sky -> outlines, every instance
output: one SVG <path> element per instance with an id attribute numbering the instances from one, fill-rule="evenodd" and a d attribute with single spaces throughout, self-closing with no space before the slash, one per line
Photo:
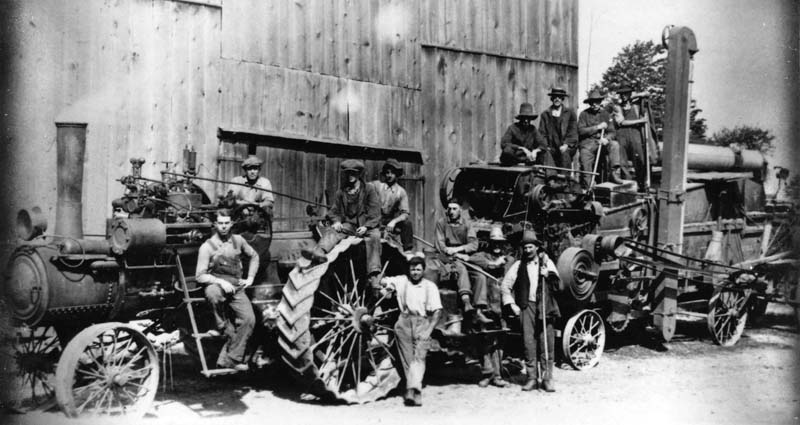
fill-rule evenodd
<path id="1" fill-rule="evenodd" d="M 771 131 L 776 137 L 777 150 L 769 160 L 772 165 L 788 166 L 800 175 L 800 161 L 795 159 L 800 151 L 793 149 L 794 135 L 800 133 L 797 116 L 800 94 L 798 54 L 798 40 L 800 33 L 797 4 L 794 0 L 579 0 L 579 91 L 582 102 L 589 84 L 600 81 L 603 72 L 611 65 L 613 57 L 625 46 L 639 40 L 660 41 L 663 28 L 668 25 L 685 26 L 693 30 L 699 50 L 694 59 L 692 96 L 703 111 L 699 116 L 706 118 L 709 136 L 723 128 L 741 125 L 754 125 Z"/>

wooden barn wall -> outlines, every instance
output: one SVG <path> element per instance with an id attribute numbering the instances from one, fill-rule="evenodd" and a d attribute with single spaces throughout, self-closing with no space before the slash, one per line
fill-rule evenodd
<path id="1" fill-rule="evenodd" d="M 130 173 L 130 157 L 145 157 L 144 176 L 157 178 L 166 161 L 180 162 L 183 146 L 190 145 L 199 151 L 198 160 L 203 174 L 214 168 L 217 151 L 216 127 L 219 121 L 219 58 L 221 8 L 171 1 L 133 0 L 86 0 L 70 2 L 53 1 L 16 1 L 6 10 L 14 13 L 15 39 L 11 47 L 17 56 L 12 71 L 15 76 L 11 83 L 12 125 L 8 136 L 16 166 L 9 173 L 17 183 L 7 198 L 15 208 L 39 205 L 46 211 L 51 227 L 55 220 L 56 188 L 55 120 L 88 122 L 83 189 L 84 233 L 105 234 L 105 221 L 111 212 L 110 201 L 120 196 L 123 188 L 115 179 Z"/>

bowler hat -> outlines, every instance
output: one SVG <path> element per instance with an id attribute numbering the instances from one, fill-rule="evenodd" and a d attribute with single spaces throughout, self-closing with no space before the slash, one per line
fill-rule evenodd
<path id="1" fill-rule="evenodd" d="M 516 119 L 534 119 L 539 115 L 534 113 L 532 105 L 526 102 L 520 105 L 519 113 L 516 117 Z"/>
<path id="2" fill-rule="evenodd" d="M 263 162 L 261 159 L 254 155 L 250 155 L 242 162 L 241 166 L 242 168 L 255 167 L 259 167 L 261 166 Z"/>
<path id="3" fill-rule="evenodd" d="M 360 173 L 364 170 L 364 164 L 362 161 L 354 159 L 348 159 L 341 162 L 340 167 L 342 171 L 350 171 Z"/>
<path id="4" fill-rule="evenodd" d="M 588 98 L 583 101 L 583 103 L 589 104 L 589 103 L 602 101 L 605 97 L 601 95 L 599 91 L 595 89 L 590 92 Z"/>
<path id="5" fill-rule="evenodd" d="M 399 176 L 403 174 L 403 169 L 399 162 L 396 159 L 392 158 L 388 158 L 382 167 L 382 170 L 387 170 L 385 169 L 390 168 L 395 171 L 395 174 Z"/>
<path id="6" fill-rule="evenodd" d="M 542 242 L 538 240 L 534 231 L 529 229 L 524 231 L 522 236 L 521 243 L 523 246 L 527 244 L 533 244 L 541 246 Z"/>
<path id="7" fill-rule="evenodd" d="M 567 97 L 569 96 L 564 88 L 558 87 L 553 87 L 548 94 L 548 96 L 560 96 Z"/>

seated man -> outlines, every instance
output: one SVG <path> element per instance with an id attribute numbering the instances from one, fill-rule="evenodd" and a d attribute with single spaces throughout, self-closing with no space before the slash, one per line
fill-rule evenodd
<path id="1" fill-rule="evenodd" d="M 469 255 L 475 252 L 478 247 L 476 232 L 470 221 L 462 216 L 460 203 L 455 199 L 450 199 L 447 205 L 446 216 L 436 223 L 435 232 L 435 247 L 439 252 L 439 262 L 444 268 L 449 267 L 455 270 L 458 276 L 457 286 L 463 305 L 464 314 L 475 314 L 474 319 L 481 323 L 487 324 L 493 322 L 481 312 L 487 307 L 486 288 L 486 279 L 479 279 L 480 272 L 472 269 L 468 270 L 465 264 L 469 259 Z M 475 306 L 478 310 L 473 309 L 473 300 Z"/>
<path id="2" fill-rule="evenodd" d="M 256 155 L 249 155 L 242 163 L 242 167 L 244 171 L 244 175 L 235 177 L 230 181 L 237 184 L 229 185 L 225 193 L 233 197 L 235 201 L 236 205 L 253 204 L 257 205 L 262 208 L 271 215 L 274 203 L 271 182 L 265 177 L 260 176 L 262 161 Z"/>
<path id="3" fill-rule="evenodd" d="M 201 245 L 198 254 L 195 277 L 198 283 L 205 284 L 205 296 L 212 306 L 216 327 L 207 333 L 218 336 L 224 331 L 228 336 L 227 350 L 222 351 L 216 365 L 222 368 L 232 368 L 238 371 L 248 371 L 248 366 L 245 360 L 245 351 L 248 340 L 255 326 L 255 316 L 249 299 L 244 290 L 248 286 L 252 285 L 259 266 L 259 256 L 251 246 L 240 236 L 231 233 L 232 222 L 229 211 L 223 209 L 218 211 L 214 225 L 215 233 Z M 243 280 L 241 254 L 248 256 L 250 260 L 247 278 Z M 232 312 L 234 317 L 233 321 L 228 320 L 228 309 Z"/>
<path id="4" fill-rule="evenodd" d="M 593 90 L 584 102 L 590 106 L 580 113 L 578 120 L 579 148 L 580 165 L 583 171 L 598 172 L 595 168 L 598 152 L 603 146 L 608 154 L 611 168 L 610 179 L 613 183 L 623 183 L 620 174 L 620 152 L 619 145 L 615 138 L 615 131 L 612 119 L 608 112 L 602 109 L 601 105 L 604 98 L 597 90 Z M 597 182 L 596 176 L 594 180 L 590 174 L 583 174 L 583 182 L 587 188 L 591 187 L 592 182 Z"/>
<path id="5" fill-rule="evenodd" d="M 516 118 L 518 122 L 510 125 L 501 139 L 501 147 L 500 164 L 508 166 L 520 163 L 535 163 L 552 166 L 554 162 L 547 149 L 547 141 L 531 122 L 539 115 L 534 114 L 532 105 L 529 103 L 521 103 L 519 113 Z"/>
<path id="6" fill-rule="evenodd" d="M 384 164 L 382 168 L 383 181 L 378 180 L 371 182 L 379 194 L 381 206 L 381 225 L 385 227 L 387 236 L 395 239 L 399 236 L 400 242 L 404 251 L 409 252 L 414 248 L 412 223 L 409 219 L 409 201 L 407 193 L 403 187 L 398 184 L 398 180 L 404 171 L 397 160 L 390 158 Z"/>
<path id="7" fill-rule="evenodd" d="M 364 163 L 359 160 L 349 159 L 341 162 L 340 168 L 343 175 L 342 186 L 335 194 L 329 215 L 332 221 L 332 225 L 322 229 L 321 239 L 313 249 L 305 249 L 301 251 L 302 256 L 313 264 L 320 264 L 327 261 L 327 253 L 338 243 L 347 236 L 356 236 L 365 238 L 367 258 L 367 267 L 371 282 L 381 272 L 381 247 L 380 232 L 378 228 L 380 221 L 380 201 L 379 196 L 375 188 L 363 180 Z"/>

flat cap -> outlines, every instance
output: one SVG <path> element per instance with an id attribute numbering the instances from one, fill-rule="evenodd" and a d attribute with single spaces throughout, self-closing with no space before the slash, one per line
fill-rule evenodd
<path id="1" fill-rule="evenodd" d="M 401 175 L 403 173 L 403 169 L 399 161 L 393 158 L 388 158 L 385 162 L 382 167 L 382 171 L 388 168 L 390 168 L 394 169 L 396 173 Z"/>
<path id="2" fill-rule="evenodd" d="M 261 166 L 263 162 L 261 159 L 254 155 L 249 155 L 241 164 L 242 168 L 252 167 L 253 166 L 259 167 Z"/>
<path id="3" fill-rule="evenodd" d="M 353 159 L 348 159 L 341 162 L 340 167 L 342 171 L 353 171 L 359 173 L 363 171 L 365 166 L 363 162 L 359 160 Z"/>

